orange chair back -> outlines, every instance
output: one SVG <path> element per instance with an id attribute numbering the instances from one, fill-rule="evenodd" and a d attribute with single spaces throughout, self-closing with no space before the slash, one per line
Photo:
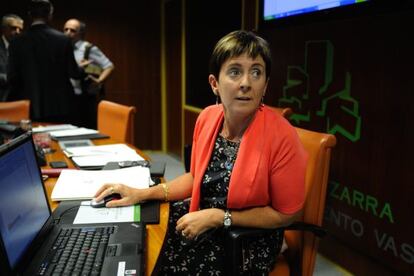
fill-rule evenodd
<path id="1" fill-rule="evenodd" d="M 323 218 L 330 164 L 331 153 L 332 149 L 336 144 L 336 139 L 334 135 L 316 132 L 296 127 L 295 128 L 305 149 L 308 153 L 308 161 L 305 184 L 306 186 L 306 201 L 303 210 L 301 221 L 321 226 Z M 273 270 L 269 275 L 302 275 L 309 276 L 313 275 L 319 239 L 312 233 L 304 231 L 285 230 L 285 238 L 288 248 L 283 256 L 280 257 Z"/>
<path id="2" fill-rule="evenodd" d="M 0 119 L 7 120 L 13 122 L 18 122 L 23 119 L 30 119 L 30 101 L 28 100 L 20 100 L 18 101 L 4 102 L 0 102 Z"/>
<path id="3" fill-rule="evenodd" d="M 309 156 L 306 175 L 306 200 L 303 213 L 303 221 L 309 223 L 321 226 L 323 218 L 327 188 L 330 166 L 331 153 L 332 149 L 336 144 L 336 139 L 334 135 L 316 132 L 299 128 L 296 128 L 300 138 Z M 307 275 L 312 276 L 316 260 L 317 249 L 319 240 L 314 234 L 307 232 L 299 232 L 302 236 L 303 240 L 302 255 L 302 275 Z"/>
<path id="4" fill-rule="evenodd" d="M 128 106 L 120 104 L 113 102 L 103 100 L 98 104 L 97 125 L 98 131 L 104 134 L 110 135 L 111 138 L 120 142 L 128 143 L 134 145 L 134 122 L 136 110 L 135 106 Z"/>
<path id="5" fill-rule="evenodd" d="M 275 107 L 269 106 L 270 108 L 271 109 L 277 113 L 281 114 L 284 117 L 288 119 L 293 112 L 291 108 L 287 107 Z"/>

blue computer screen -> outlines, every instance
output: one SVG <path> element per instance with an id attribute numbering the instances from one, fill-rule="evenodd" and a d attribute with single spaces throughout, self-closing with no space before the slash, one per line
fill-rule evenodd
<path id="1" fill-rule="evenodd" d="M 49 217 L 50 213 L 46 197 L 45 196 L 33 146 L 31 140 L 27 141 L 8 152 L 0 155 L 0 233 L 10 265 L 14 269 L 31 243 L 43 226 Z"/>
<path id="2" fill-rule="evenodd" d="M 368 0 L 346 0 L 342 1 L 326 0 L 298 0 L 294 1 L 288 0 L 264 0 L 263 19 L 267 21 L 267 20 L 271 20 L 290 16 L 308 13 L 314 12 L 322 10 L 331 9 L 337 7 L 355 4 L 370 1 Z"/>

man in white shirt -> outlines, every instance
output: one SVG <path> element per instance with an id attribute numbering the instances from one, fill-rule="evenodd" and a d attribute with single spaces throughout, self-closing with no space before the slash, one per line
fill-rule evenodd
<path id="1" fill-rule="evenodd" d="M 85 80 L 71 80 L 76 95 L 78 99 L 79 107 L 88 112 L 88 114 L 79 119 L 78 125 L 91 128 L 96 128 L 97 104 L 103 95 L 103 85 L 114 70 L 114 65 L 98 47 L 84 40 L 86 24 L 77 19 L 70 19 L 65 23 L 63 31 L 65 35 L 69 37 L 72 41 L 74 46 L 74 52 L 75 58 L 79 65 L 85 69 L 86 75 Z"/>
<path id="2" fill-rule="evenodd" d="M 18 35 L 22 32 L 24 23 L 22 19 L 18 16 L 14 14 L 7 14 L 2 17 L 1 26 L 0 51 L 0 101 L 6 101 L 9 91 L 7 79 L 7 73 L 8 53 L 8 49 L 10 41 L 14 37 Z"/>

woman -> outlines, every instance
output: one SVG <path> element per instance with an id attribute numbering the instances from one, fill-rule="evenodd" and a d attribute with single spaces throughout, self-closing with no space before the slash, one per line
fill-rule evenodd
<path id="1" fill-rule="evenodd" d="M 294 128 L 281 116 L 276 114 L 263 104 L 271 66 L 270 50 L 267 42 L 253 33 L 244 31 L 235 31 L 223 37 L 216 45 L 211 58 L 209 82 L 217 99 L 217 105 L 207 107 L 199 116 L 194 131 L 192 151 L 191 172 L 183 175 L 169 182 L 147 189 L 138 190 L 121 184 L 106 184 L 96 193 L 97 201 L 114 192 L 121 193 L 122 199 L 107 203 L 107 207 L 128 205 L 147 200 L 159 200 L 172 201 L 169 227 L 162 256 L 159 261 L 162 272 L 169 274 L 206 275 L 204 274 L 225 275 L 223 233 L 230 225 L 248 227 L 275 228 L 288 225 L 296 219 L 304 203 L 304 184 L 306 164 L 306 155 Z M 281 245 L 282 238 L 279 230 L 259 240 L 252 247 L 251 261 L 252 270 L 255 275 L 268 273 L 272 268 Z M 191 197 L 190 201 L 182 200 Z M 219 98 L 223 104 L 218 104 Z"/>

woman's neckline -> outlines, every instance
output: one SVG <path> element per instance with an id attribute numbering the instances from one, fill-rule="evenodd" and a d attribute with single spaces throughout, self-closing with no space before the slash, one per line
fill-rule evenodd
<path id="1" fill-rule="evenodd" d="M 240 143 L 242 139 L 241 137 L 236 140 L 237 139 L 229 139 L 224 136 L 222 132 L 223 131 L 220 131 L 219 136 L 227 142 L 236 143 L 240 144 L 238 143 Z"/>
<path id="2" fill-rule="evenodd" d="M 234 138 L 230 138 L 231 136 L 229 132 L 229 130 L 226 123 L 226 117 L 224 116 L 219 135 L 223 137 L 225 140 L 233 142 L 240 142 L 245 132 L 250 125 L 252 121 L 255 116 L 255 114 L 253 114 L 244 122 L 246 122 L 245 126 L 242 127 L 237 134 L 232 137 Z M 227 134 L 225 133 L 226 131 L 227 133 Z"/>

